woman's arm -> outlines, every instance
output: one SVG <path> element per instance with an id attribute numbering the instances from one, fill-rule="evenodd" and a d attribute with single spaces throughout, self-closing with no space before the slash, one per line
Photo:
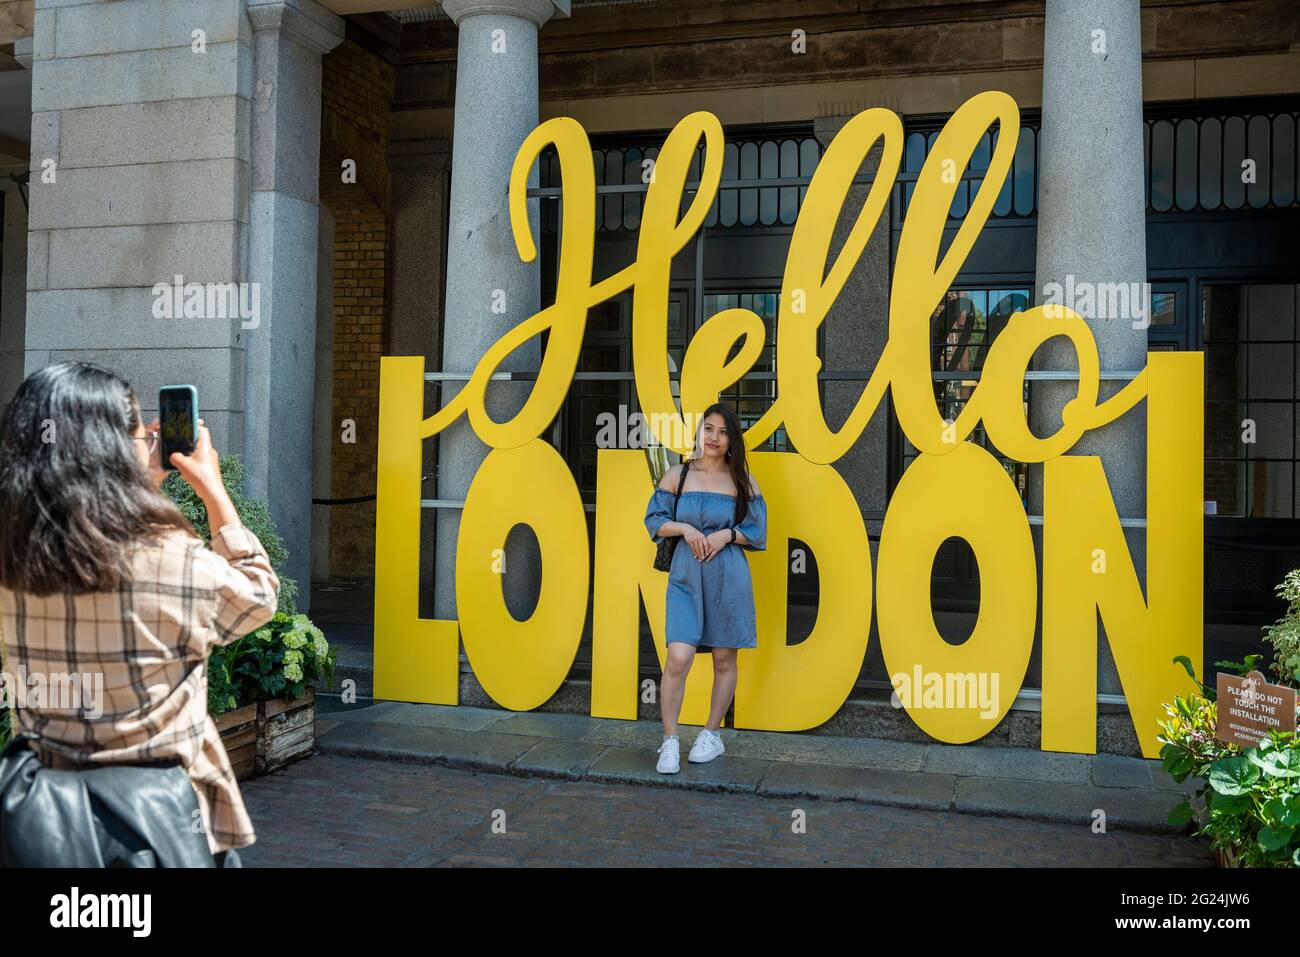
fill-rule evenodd
<path id="1" fill-rule="evenodd" d="M 685 536 L 690 532 L 694 530 L 693 527 L 685 523 L 670 520 L 664 522 L 659 528 L 656 534 L 660 537 Z"/>
<path id="2" fill-rule="evenodd" d="M 212 623 L 219 644 L 226 644 L 265 625 L 272 620 L 277 610 L 280 582 L 260 541 L 252 532 L 236 520 L 213 532 L 211 560 L 214 566 L 216 602 Z"/>
<path id="3" fill-rule="evenodd" d="M 705 537 L 710 549 L 705 558 L 710 558 L 732 543 L 753 550 L 765 549 L 766 523 L 766 504 L 760 497 L 761 493 L 756 483 L 751 479 L 749 512 L 744 520 L 737 526 L 720 529 Z M 749 529 L 751 534 L 746 536 L 744 529 Z M 734 530 L 734 542 L 732 536 Z"/>
<path id="4" fill-rule="evenodd" d="M 212 621 L 218 644 L 225 644 L 268 623 L 276 613 L 280 583 L 262 543 L 243 523 L 224 485 L 219 466 L 219 455 L 212 445 L 209 431 L 200 419 L 200 429 L 194 452 L 189 456 L 173 453 L 171 462 L 200 497 L 207 511 L 211 533 L 211 551 L 206 553 L 216 600 Z"/>
<path id="5" fill-rule="evenodd" d="M 662 538 L 681 536 L 697 558 L 704 561 L 708 556 L 706 546 L 706 536 L 688 523 L 676 521 L 670 518 L 661 523 L 653 535 Z M 684 473 L 679 469 L 669 469 L 661 478 L 658 488 L 675 496 L 679 494 L 678 483 L 684 484 Z"/>

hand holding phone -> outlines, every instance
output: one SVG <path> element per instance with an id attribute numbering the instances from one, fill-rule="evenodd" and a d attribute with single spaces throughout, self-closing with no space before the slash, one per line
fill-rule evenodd
<path id="1" fill-rule="evenodd" d="M 198 428 L 198 439 L 192 453 L 188 455 L 173 452 L 170 464 L 206 503 L 214 497 L 226 497 L 226 492 L 219 465 L 219 455 L 212 445 L 210 433 L 200 418 Z"/>
<path id="2" fill-rule="evenodd" d="M 211 528 L 215 530 L 241 521 L 225 487 L 220 470 L 219 455 L 212 443 L 209 431 L 197 414 L 197 390 L 191 385 L 165 386 L 160 393 L 161 423 L 159 437 L 159 456 L 163 468 L 177 471 L 202 500 L 207 511 Z"/>
<path id="3" fill-rule="evenodd" d="M 195 450 L 199 436 L 199 425 L 197 391 L 193 385 L 171 385 L 162 387 L 159 394 L 160 426 L 159 440 L 160 448 L 160 460 L 164 469 L 174 470 L 178 467 L 173 462 L 173 454 L 178 453 L 183 456 L 190 456 Z"/>

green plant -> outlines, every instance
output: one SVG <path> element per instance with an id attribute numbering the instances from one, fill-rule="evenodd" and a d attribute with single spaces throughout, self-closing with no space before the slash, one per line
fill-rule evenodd
<path id="1" fill-rule="evenodd" d="M 1218 660 L 1214 662 L 1216 667 L 1233 673 L 1239 676 L 1244 676 L 1257 669 L 1258 663 L 1264 656 L 1259 654 L 1245 655 L 1242 661 Z"/>
<path id="2" fill-rule="evenodd" d="M 297 583 L 283 572 L 288 555 L 264 501 L 244 495 L 245 472 L 242 461 L 235 455 L 220 457 L 219 464 L 223 480 L 243 524 L 259 538 L 280 581 L 276 614 L 266 626 L 212 652 L 209 657 L 208 680 L 209 713 L 214 717 L 241 706 L 280 697 L 298 698 L 315 680 L 323 680 L 332 688 L 337 650 L 330 647 L 323 633 L 304 614 L 296 614 Z M 205 506 L 191 487 L 175 472 L 164 481 L 163 489 L 207 544 L 211 542 L 211 531 Z"/>
<path id="3" fill-rule="evenodd" d="M 219 465 L 224 482 L 241 521 L 261 542 L 280 581 L 277 603 L 278 611 L 291 615 L 296 612 L 298 584 L 284 574 L 284 567 L 288 554 L 271 520 L 265 501 L 247 497 L 244 493 L 245 470 L 242 461 L 236 455 L 220 456 Z M 162 489 L 187 519 L 205 543 L 210 543 L 211 535 L 206 508 L 191 486 L 177 473 L 170 473 L 163 483 Z"/>
<path id="4" fill-rule="evenodd" d="M 335 673 L 336 649 L 330 647 L 324 635 L 305 615 L 277 613 L 267 625 L 227 645 L 215 649 L 209 658 L 209 713 L 216 716 L 240 706 L 281 697 L 300 698 L 314 681 L 323 680 L 332 688 Z"/>
<path id="5" fill-rule="evenodd" d="M 1275 653 L 1271 668 L 1280 683 L 1300 688 L 1300 568 L 1288 573 L 1274 591 L 1287 602 L 1288 607 L 1283 617 L 1266 629 L 1265 640 L 1271 644 Z"/>
<path id="6" fill-rule="evenodd" d="M 1190 694 L 1164 706 L 1168 718 L 1160 723 L 1161 760 L 1164 770 L 1180 783 L 1193 776 L 1204 780 L 1191 799 L 1176 806 L 1169 815 L 1169 823 L 1182 824 L 1196 819 L 1195 834 L 1209 837 L 1213 848 L 1234 854 L 1238 866 L 1300 866 L 1300 744 L 1293 733 L 1273 732 L 1256 747 L 1245 749 L 1216 739 L 1217 704 L 1202 695 Z"/>
<path id="7" fill-rule="evenodd" d="M 1216 689 L 1212 686 L 1206 685 L 1197 678 L 1192 662 L 1187 656 L 1179 655 L 1174 658 L 1173 662 L 1182 666 L 1192 680 L 1200 689 L 1201 695 L 1204 699 L 1210 702 L 1215 701 L 1216 695 Z M 1168 709 L 1168 705 L 1164 705 Z"/>

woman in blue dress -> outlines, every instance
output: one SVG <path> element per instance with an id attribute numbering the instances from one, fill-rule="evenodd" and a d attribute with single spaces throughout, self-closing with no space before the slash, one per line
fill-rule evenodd
<path id="1" fill-rule="evenodd" d="M 656 543 L 674 535 L 683 538 L 674 549 L 667 584 L 666 611 L 666 661 L 659 690 L 664 734 L 656 770 L 674 774 L 681 768 L 677 726 L 686 679 L 697 651 L 709 650 L 713 656 L 714 677 L 709 718 L 693 745 L 688 760 L 699 763 L 713 760 L 725 751 L 718 730 L 732 701 L 737 682 L 737 649 L 757 647 L 756 623 L 751 574 L 743 550 L 764 550 L 767 532 L 766 505 L 759 488 L 747 469 L 743 435 L 736 415 L 729 405 L 714 403 L 704 413 L 695 443 L 696 456 L 666 471 L 647 506 L 644 525 Z"/>

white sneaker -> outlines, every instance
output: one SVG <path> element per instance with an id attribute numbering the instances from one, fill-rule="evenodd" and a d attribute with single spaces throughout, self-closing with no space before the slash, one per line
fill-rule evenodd
<path id="1" fill-rule="evenodd" d="M 689 762 L 702 763 L 711 761 L 725 752 L 725 748 L 718 734 L 706 728 L 701 730 L 692 747 L 688 757 Z"/>
<path id="2" fill-rule="evenodd" d="M 665 739 L 657 750 L 660 756 L 657 763 L 657 771 L 661 773 L 678 773 L 680 769 L 680 749 L 678 737 L 671 737 Z"/>

